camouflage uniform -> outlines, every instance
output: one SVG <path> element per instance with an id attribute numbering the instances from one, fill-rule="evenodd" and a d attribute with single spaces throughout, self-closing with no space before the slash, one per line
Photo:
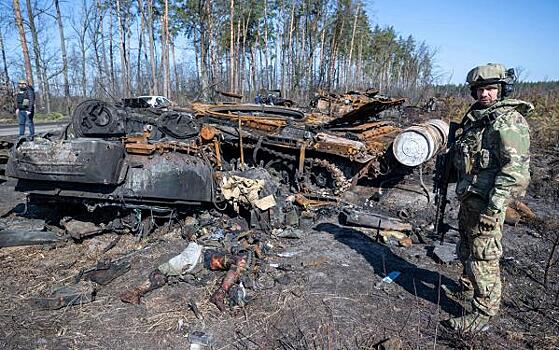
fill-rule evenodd
<path id="1" fill-rule="evenodd" d="M 460 242 L 458 246 L 458 255 L 464 267 L 461 282 L 466 289 L 473 289 L 474 293 L 473 307 L 475 312 L 480 312 L 487 316 L 495 316 L 499 309 L 501 294 L 501 286 L 499 260 L 502 254 L 502 227 L 507 206 L 512 198 L 523 195 L 529 182 L 529 127 L 524 117 L 534 108 L 531 104 L 519 100 L 503 99 L 484 109 L 479 109 L 480 104 L 474 104 L 462 121 L 462 133 L 458 136 L 453 159 L 458 173 L 456 192 L 461 203 L 459 214 Z M 495 229 L 486 230 L 479 222 L 484 214 L 496 219 L 497 223 Z"/>

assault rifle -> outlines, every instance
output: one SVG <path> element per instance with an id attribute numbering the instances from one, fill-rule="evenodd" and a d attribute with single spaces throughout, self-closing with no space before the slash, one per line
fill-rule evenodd
<path id="1" fill-rule="evenodd" d="M 435 197 L 436 215 L 435 213 L 434 229 L 435 233 L 440 236 L 440 243 L 444 243 L 444 237 L 451 227 L 449 224 L 444 221 L 444 218 L 446 206 L 449 202 L 447 198 L 448 185 L 453 174 L 452 173 L 453 169 L 452 154 L 456 139 L 455 135 L 457 130 L 460 128 L 460 124 L 451 121 L 449 129 L 449 134 L 447 144 L 447 149 L 442 153 L 437 156 L 436 161 L 434 180 L 433 184 Z"/>

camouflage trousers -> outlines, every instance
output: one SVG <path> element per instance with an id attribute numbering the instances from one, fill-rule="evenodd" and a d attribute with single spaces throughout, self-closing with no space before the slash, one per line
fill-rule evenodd
<path id="1" fill-rule="evenodd" d="M 499 260 L 503 252 L 501 243 L 502 233 L 502 225 L 505 215 L 505 210 L 502 211 L 497 227 L 491 231 L 481 230 L 479 226 L 480 214 L 486 209 L 486 200 L 476 195 L 471 195 L 461 202 L 459 213 L 459 221 L 460 241 L 457 248 L 458 256 L 463 265 L 463 273 L 460 281 L 464 288 L 474 291 L 473 308 L 489 316 L 495 316 L 499 310 L 501 298 L 501 281 Z"/>

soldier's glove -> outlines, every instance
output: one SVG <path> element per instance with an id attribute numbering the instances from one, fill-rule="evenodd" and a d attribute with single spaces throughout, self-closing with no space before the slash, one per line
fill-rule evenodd
<path id="1" fill-rule="evenodd" d="M 480 220 L 479 225 L 481 230 L 484 231 L 491 231 L 495 229 L 499 223 L 498 216 L 492 213 L 485 212 L 480 215 Z"/>

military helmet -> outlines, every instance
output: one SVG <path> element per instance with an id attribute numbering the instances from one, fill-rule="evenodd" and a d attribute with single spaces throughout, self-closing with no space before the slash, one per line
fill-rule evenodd
<path id="1" fill-rule="evenodd" d="M 494 84 L 499 84 L 501 87 L 501 98 L 508 96 L 512 91 L 514 82 L 516 78 L 515 73 L 513 68 L 507 69 L 501 64 L 490 63 L 488 64 L 479 66 L 474 68 L 469 71 L 466 80 L 472 92 L 472 96 L 476 99 L 475 89 L 480 86 Z"/>

